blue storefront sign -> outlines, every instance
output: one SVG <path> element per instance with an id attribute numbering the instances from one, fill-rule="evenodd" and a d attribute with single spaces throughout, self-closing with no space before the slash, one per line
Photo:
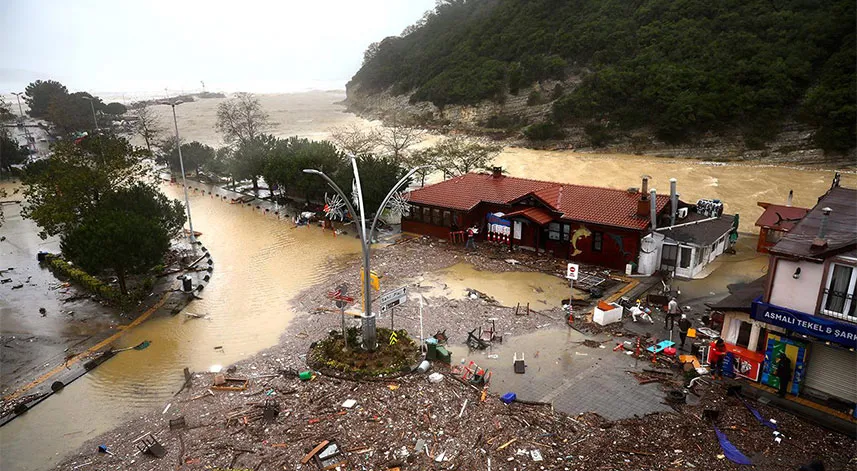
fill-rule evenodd
<path id="1" fill-rule="evenodd" d="M 848 347 L 857 347 L 857 325 L 824 317 L 811 315 L 763 302 L 759 299 L 753 301 L 751 317 L 756 320 L 768 323 L 797 333 L 814 337 L 821 340 L 833 342 Z"/>

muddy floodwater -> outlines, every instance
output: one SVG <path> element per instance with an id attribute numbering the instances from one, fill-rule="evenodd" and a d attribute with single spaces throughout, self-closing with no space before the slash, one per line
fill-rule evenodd
<path id="1" fill-rule="evenodd" d="M 549 274 L 538 272 L 489 272 L 477 270 L 474 266 L 466 263 L 459 263 L 446 269 L 428 274 L 419 281 L 421 287 L 426 288 L 422 292 L 425 297 L 438 296 L 453 299 L 468 296 L 468 290 L 475 290 L 493 298 L 502 306 L 513 307 L 519 304 L 523 307 L 529 303 L 531 308 L 537 310 L 548 309 L 560 306 L 561 300 L 568 299 L 570 287 L 567 280 Z M 582 292 L 575 290 L 575 299 L 585 296 Z"/>
<path id="2" fill-rule="evenodd" d="M 182 385 L 182 369 L 187 366 L 193 371 L 207 371 L 212 364 L 228 365 L 275 344 L 293 315 L 288 300 L 298 291 L 322 280 L 328 271 L 337 270 L 343 261 L 359 250 L 359 243 L 352 237 L 335 237 L 315 227 L 294 228 L 292 223 L 264 216 L 250 208 L 199 195 L 191 195 L 194 228 L 204 234 L 199 238 L 211 252 L 215 269 L 210 283 L 201 294 L 202 299 L 193 301 L 184 311 L 207 316 L 201 319 L 189 319 L 185 314 L 149 320 L 123 337 L 118 347 L 132 346 L 151 339 L 151 346 L 144 350 L 123 352 L 0 430 L 0 470 L 44 470 L 88 439 L 115 426 L 128 417 L 165 405 Z M 172 197 L 180 199 L 180 187 L 166 185 L 163 192 Z"/>

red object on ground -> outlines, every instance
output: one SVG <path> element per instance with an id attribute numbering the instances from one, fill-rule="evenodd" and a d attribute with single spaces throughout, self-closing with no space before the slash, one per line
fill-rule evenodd
<path id="1" fill-rule="evenodd" d="M 675 355 L 677 351 L 676 348 L 672 347 L 668 347 L 663 350 L 663 353 L 670 356 L 674 356 Z"/>

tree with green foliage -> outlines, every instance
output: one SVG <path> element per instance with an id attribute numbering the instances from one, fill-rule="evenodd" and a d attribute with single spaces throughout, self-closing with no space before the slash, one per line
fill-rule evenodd
<path id="1" fill-rule="evenodd" d="M 68 91 L 66 87 L 57 81 L 49 80 L 44 81 L 40 80 L 36 80 L 28 85 L 25 89 L 25 101 L 29 108 L 29 115 L 34 118 L 47 118 L 49 109 L 54 100 L 68 95 Z"/>
<path id="2" fill-rule="evenodd" d="M 12 111 L 11 106 L 3 97 L 0 97 L 0 123 L 4 123 L 15 119 L 15 115 Z"/>
<path id="3" fill-rule="evenodd" d="M 105 194 L 133 186 L 141 182 L 153 182 L 154 178 L 151 168 L 143 162 L 147 154 L 143 150 L 130 145 L 126 139 L 106 134 L 90 136 L 78 141 L 60 141 L 54 144 L 50 158 L 34 161 L 25 167 L 22 176 L 26 201 L 22 215 L 35 221 L 41 227 L 40 237 L 67 234 L 79 224 L 82 218 L 95 208 Z"/>
<path id="4" fill-rule="evenodd" d="M 111 115 L 116 116 L 120 116 L 126 113 L 128 109 L 124 104 L 116 102 L 111 102 L 104 106 L 104 112 Z"/>
<path id="5" fill-rule="evenodd" d="M 95 120 L 105 105 L 100 99 L 85 92 L 77 92 L 70 94 L 57 96 L 51 101 L 45 118 L 62 133 L 66 133 L 78 131 L 91 131 L 95 129 Z M 93 107 L 95 112 L 93 117 Z"/>
<path id="6" fill-rule="evenodd" d="M 654 129 L 661 139 L 685 140 L 709 131 L 741 129 L 747 138 L 763 141 L 770 138 L 784 119 L 797 118 L 816 127 L 815 141 L 825 149 L 842 151 L 855 146 L 855 37 L 857 6 L 853 0 L 777 0 L 729 0 L 722 2 L 654 0 L 581 0 L 572 2 L 555 0 L 445 0 L 400 37 L 388 37 L 373 46 L 348 86 L 349 93 L 368 96 L 388 91 L 396 95 L 408 95 L 412 102 L 429 101 L 440 107 L 491 100 L 501 102 L 529 85 L 559 79 L 575 86 L 568 90 L 555 88 L 552 122 L 583 127 L 589 123 L 604 123 L 607 130 Z"/>
<path id="7" fill-rule="evenodd" d="M 391 157 L 365 155 L 356 159 L 361 179 L 362 192 L 365 210 L 369 213 L 376 211 L 383 200 L 392 187 L 406 174 L 405 170 Z M 347 174 L 349 169 L 347 167 L 342 173 Z M 409 182 L 403 186 L 408 187 Z"/>
<path id="8" fill-rule="evenodd" d="M 320 200 L 327 189 L 325 182 L 317 178 L 303 173 L 303 169 L 308 168 L 318 169 L 326 173 L 347 188 L 351 188 L 348 178 L 348 162 L 343 152 L 339 150 L 330 141 L 311 141 L 305 138 L 291 137 L 277 143 L 265 168 L 264 175 L 266 182 L 279 188 L 281 194 L 301 197 L 308 201 L 312 199 Z"/>
<path id="9" fill-rule="evenodd" d="M 189 172 L 193 171 L 198 178 L 201 169 L 209 165 L 215 158 L 215 149 L 210 146 L 201 143 L 197 141 L 181 144 L 181 153 L 185 171 Z M 160 162 L 168 164 L 172 171 L 181 171 L 181 163 L 175 143 L 175 137 L 166 140 L 161 144 L 163 152 L 159 158 Z"/>
<path id="10" fill-rule="evenodd" d="M 270 158 L 272 152 L 278 143 L 278 139 L 268 134 L 260 134 L 254 137 L 244 140 L 239 140 L 237 146 L 234 151 L 230 164 L 230 170 L 233 177 L 239 180 L 249 179 L 252 182 L 254 194 L 258 194 L 258 181 L 265 171 L 265 167 Z"/>
<path id="11" fill-rule="evenodd" d="M 170 247 L 170 239 L 178 234 L 185 221 L 184 207 L 178 201 L 169 199 L 152 186 L 140 184 L 125 188 L 121 188 L 104 195 L 95 209 L 87 213 L 79 224 L 61 237 L 61 248 L 64 256 L 91 274 L 97 275 L 111 269 L 117 278 L 122 294 L 127 294 L 126 276 L 145 273 L 162 262 L 164 255 Z"/>

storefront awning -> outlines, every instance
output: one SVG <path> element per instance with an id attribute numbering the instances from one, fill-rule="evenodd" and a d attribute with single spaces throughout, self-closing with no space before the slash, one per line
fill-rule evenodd
<path id="1" fill-rule="evenodd" d="M 512 212 L 505 215 L 505 218 L 524 217 L 540 225 L 544 225 L 554 221 L 554 216 L 550 214 L 547 210 L 537 207 L 529 207 L 524 209 Z"/>
<path id="2" fill-rule="evenodd" d="M 792 331 L 826 341 L 834 342 L 847 347 L 857 347 L 857 324 L 839 321 L 825 317 L 812 315 L 763 302 L 760 298 L 753 302 L 751 315 L 753 319 L 780 327 Z"/>

